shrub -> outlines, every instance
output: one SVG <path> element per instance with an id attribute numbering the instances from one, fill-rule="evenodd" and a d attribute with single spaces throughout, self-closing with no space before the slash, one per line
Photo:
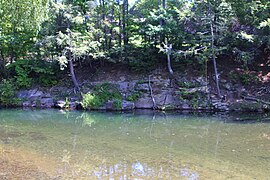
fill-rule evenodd
<path id="1" fill-rule="evenodd" d="M 90 108 L 97 108 L 101 107 L 105 103 L 110 100 L 113 100 L 114 102 L 114 107 L 116 108 L 120 108 L 121 106 L 122 100 L 122 96 L 118 89 L 113 85 L 108 83 L 103 83 L 105 84 L 97 85 L 93 90 L 93 91 L 86 94 L 82 94 L 83 99 L 81 103 L 84 109 Z"/>
<path id="2" fill-rule="evenodd" d="M 15 88 L 13 87 L 15 87 L 13 82 L 9 80 L 3 80 L 0 85 L 0 104 L 6 106 L 11 106 L 18 105 L 20 101 L 20 99 L 16 98 L 15 99 L 16 93 Z"/>
<path id="3" fill-rule="evenodd" d="M 21 88 L 28 88 L 32 86 L 33 80 L 33 79 L 29 77 L 29 75 L 30 71 L 27 69 L 20 66 L 16 66 L 15 68 L 16 76 L 14 76 L 15 80 L 16 80 L 16 84 Z"/>
<path id="4" fill-rule="evenodd" d="M 258 76 L 257 76 L 253 74 L 252 74 L 244 73 L 246 74 L 241 74 L 240 76 L 240 80 L 242 84 L 247 85 L 255 83 L 256 85 L 259 81 L 259 80 Z"/>
<path id="5" fill-rule="evenodd" d="M 112 84 L 108 83 L 104 83 L 100 85 L 97 85 L 94 89 L 95 96 L 96 94 L 101 100 L 105 102 L 109 100 L 120 99 L 122 100 L 122 96 L 118 89 Z"/>
<path id="6" fill-rule="evenodd" d="M 199 92 L 195 91 L 197 92 L 190 92 L 185 89 L 185 88 L 183 88 L 178 92 L 180 96 L 180 99 L 185 100 L 191 100 L 199 98 Z"/>
<path id="7" fill-rule="evenodd" d="M 43 86 L 52 86 L 58 83 L 56 73 L 57 70 L 55 69 L 53 64 L 45 61 L 37 60 L 19 60 L 14 63 L 8 66 L 8 69 L 11 75 L 14 77 L 16 85 L 20 88 L 27 88 L 31 87 L 34 82 Z"/>
<path id="8" fill-rule="evenodd" d="M 141 92 L 135 91 L 134 93 L 127 97 L 127 100 L 130 101 L 134 102 L 138 100 L 140 98 L 141 94 Z"/>
<path id="9" fill-rule="evenodd" d="M 81 103 L 83 108 L 85 109 L 90 108 L 96 108 L 101 107 L 103 103 L 100 98 L 96 95 L 91 93 L 86 93 L 88 94 L 82 94 L 82 97 L 83 99 Z"/>
<path id="10" fill-rule="evenodd" d="M 113 102 L 113 106 L 114 108 L 119 110 L 120 109 L 122 108 L 122 100 L 120 99 L 115 99 Z"/>
<path id="11" fill-rule="evenodd" d="M 232 82 L 237 83 L 237 81 L 239 81 L 244 85 L 256 84 L 260 82 L 260 80 L 258 76 L 256 74 L 248 72 L 233 72 L 233 71 L 229 73 L 228 76 Z"/>

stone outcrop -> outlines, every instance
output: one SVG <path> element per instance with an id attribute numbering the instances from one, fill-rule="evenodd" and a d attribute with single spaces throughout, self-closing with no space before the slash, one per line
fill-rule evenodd
<path id="1" fill-rule="evenodd" d="M 123 100 L 122 105 L 122 110 L 133 110 L 135 107 L 135 103 L 134 102 L 130 102 L 130 101 Z"/>
<path id="2" fill-rule="evenodd" d="M 152 76 L 151 79 L 139 80 L 133 80 L 127 81 L 124 77 L 119 81 L 110 82 L 119 92 L 123 98 L 115 100 L 113 99 L 109 100 L 99 107 L 92 108 L 90 109 L 109 110 L 124 110 L 122 111 L 137 109 L 154 109 L 154 100 L 157 109 L 164 110 L 199 110 L 222 111 L 265 111 L 270 109 L 270 105 L 255 102 L 243 101 L 231 102 L 224 99 L 218 98 L 214 95 L 210 93 L 209 87 L 207 81 L 202 77 L 188 81 L 184 78 L 177 88 L 171 86 L 170 79 L 163 79 L 158 76 Z M 17 97 L 21 99 L 21 104 L 23 107 L 46 108 L 50 108 L 54 107 L 64 109 L 66 108 L 71 109 L 78 109 L 82 108 L 80 94 L 74 94 L 73 89 L 65 87 L 56 87 L 49 89 L 40 89 L 36 88 L 28 90 L 22 90 L 17 93 Z M 87 93 L 92 91 L 96 87 L 98 87 L 105 82 L 87 82 L 82 85 L 82 93 Z M 231 94 L 231 96 L 234 95 L 235 87 L 226 81 L 222 81 L 223 88 L 228 90 Z M 152 90 L 152 94 L 150 94 L 150 89 L 149 85 L 151 85 Z"/>
<path id="3" fill-rule="evenodd" d="M 31 89 L 29 90 L 23 90 L 18 92 L 17 95 L 18 98 L 21 99 L 21 104 L 23 107 L 42 108 L 55 108 L 53 107 L 60 108 L 64 108 L 77 109 L 79 105 L 79 103 L 78 98 L 68 98 L 68 100 L 61 100 L 62 97 L 55 96 L 53 95 L 49 92 L 45 90 Z"/>
<path id="4" fill-rule="evenodd" d="M 50 108 L 54 107 L 54 101 L 52 97 L 49 93 L 41 91 L 37 89 L 30 89 L 32 90 L 27 90 L 19 91 L 17 95 L 17 97 L 21 99 L 22 101 L 22 106 L 25 107 L 29 107 L 46 108 Z"/>

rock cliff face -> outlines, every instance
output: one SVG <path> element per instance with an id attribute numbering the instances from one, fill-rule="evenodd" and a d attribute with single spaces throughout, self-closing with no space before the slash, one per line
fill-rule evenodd
<path id="1" fill-rule="evenodd" d="M 184 78 L 179 78 L 178 86 L 173 86 L 170 80 L 158 75 L 152 75 L 151 77 L 147 77 L 135 79 L 129 79 L 124 77 L 114 78 L 118 80 L 109 79 L 101 80 L 86 81 L 81 84 L 81 94 L 75 94 L 73 89 L 71 88 L 60 86 L 56 86 L 52 88 L 35 88 L 28 90 L 22 90 L 17 93 L 17 97 L 21 99 L 21 106 L 35 108 L 57 108 L 82 109 L 83 101 L 82 94 L 93 94 L 97 91 L 96 98 L 103 98 L 103 100 L 98 99 L 99 101 L 98 106 L 92 106 L 97 102 L 89 102 L 87 107 L 84 109 L 95 110 L 122 110 L 145 109 L 174 110 L 191 110 L 214 111 L 269 111 L 270 103 L 256 98 L 243 98 L 242 95 L 246 93 L 246 90 L 241 87 L 237 87 L 225 80 L 221 80 L 221 85 L 224 96 L 225 97 L 219 98 L 215 95 L 215 91 L 204 77 L 198 77 L 187 80 Z M 117 99 L 109 94 L 112 89 L 117 92 Z M 111 85 L 107 89 L 108 92 L 101 90 L 104 84 Z M 106 96 L 111 96 L 111 97 L 106 98 Z"/>
<path id="2" fill-rule="evenodd" d="M 229 110 L 229 105 L 210 96 L 210 92 L 206 81 L 201 78 L 196 79 L 191 82 L 183 82 L 182 87 L 176 88 L 171 87 L 170 80 L 168 79 L 161 79 L 156 77 L 146 80 L 138 80 L 126 81 L 123 77 L 123 80 L 110 82 L 108 83 L 117 88 L 122 97 L 120 106 L 114 107 L 114 99 L 107 100 L 104 104 L 98 107 L 90 107 L 86 109 L 118 110 L 147 109 L 174 110 Z M 79 94 L 74 94 L 72 90 L 64 87 L 55 87 L 50 89 L 38 89 L 38 88 L 27 90 L 19 91 L 17 95 L 22 101 L 22 106 L 25 107 L 50 108 L 56 107 L 57 108 L 65 108 L 76 109 L 81 108 L 81 102 L 82 100 Z M 99 82 L 84 83 L 82 87 L 82 93 L 87 94 L 85 93 L 91 92 L 96 88 L 100 86 L 106 82 L 98 81 Z"/>

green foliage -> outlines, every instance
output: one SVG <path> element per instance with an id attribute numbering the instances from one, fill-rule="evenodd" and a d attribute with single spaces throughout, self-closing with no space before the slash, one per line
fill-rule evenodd
<path id="1" fill-rule="evenodd" d="M 39 0 L 5 1 L 0 1 L 0 63 L 1 75 L 8 75 L 5 71 L 6 65 L 10 64 L 8 68 L 11 76 L 19 88 L 28 88 L 35 84 L 40 84 L 44 86 L 52 86 L 56 84 L 59 71 L 52 68 L 52 63 L 44 63 L 56 61 L 62 69 L 66 68 L 68 62 L 90 62 L 94 61 L 113 62 L 128 64 L 130 69 L 137 72 L 148 72 L 158 67 L 166 67 L 166 60 L 165 51 L 164 44 L 166 40 L 173 48 L 171 57 L 173 68 L 180 65 L 183 70 L 187 67 L 205 71 L 209 69 L 207 62 L 215 57 L 218 61 L 226 59 L 233 59 L 246 68 L 253 63 L 260 60 L 266 62 L 269 56 L 270 42 L 269 30 L 270 26 L 269 14 L 270 4 L 267 0 L 254 1 L 238 0 L 219 0 L 197 1 L 169 0 L 165 1 L 151 0 L 137 0 L 133 6 L 126 7 L 126 1 L 103 0 L 97 1 L 70 0 L 60 1 Z M 246 74 L 237 78 L 244 84 L 258 81 Z M 95 93 L 101 99 L 105 99 L 96 89 Z M 192 85 L 179 84 L 183 87 L 190 88 Z M 214 41 L 212 46 L 212 32 L 214 32 Z M 41 63 L 35 59 L 46 60 Z M 136 95 L 130 99 L 137 99 Z M 161 3 L 165 2 L 165 8 Z M 20 59 L 30 59 L 25 61 Z M 254 79 L 250 82 L 249 78 Z M 211 24 L 213 29 L 211 32 Z"/>
<path id="2" fill-rule="evenodd" d="M 255 84 L 259 83 L 259 79 L 258 76 L 257 76 L 253 74 L 248 73 L 244 73 L 239 76 L 240 78 L 241 83 L 245 85 Z"/>
<path id="3" fill-rule="evenodd" d="M 65 106 L 64 104 L 65 109 L 69 109 L 70 103 L 69 99 L 66 97 L 65 102 Z"/>
<path id="4" fill-rule="evenodd" d="M 158 54 L 158 49 L 150 49 L 146 52 L 144 49 L 140 48 L 134 48 L 130 50 L 129 63 L 130 64 L 128 64 L 131 70 L 138 73 L 145 73 L 155 69 L 156 68 L 157 68 L 160 63 L 160 59 L 161 59 L 165 58 L 163 54 L 159 53 Z"/>
<path id="5" fill-rule="evenodd" d="M 11 75 L 13 75 L 17 86 L 20 88 L 29 88 L 31 87 L 34 82 L 43 86 L 52 86 L 58 83 L 57 77 L 56 74 L 56 70 L 53 64 L 44 61 L 34 60 L 20 60 L 8 66 L 8 69 Z"/>
<path id="6" fill-rule="evenodd" d="M 181 88 L 179 92 L 180 99 L 185 100 L 191 100 L 198 99 L 199 97 L 199 93 L 195 91 L 196 92 L 191 92 L 184 88 Z"/>
<path id="7" fill-rule="evenodd" d="M 16 74 L 14 77 L 16 81 L 17 86 L 20 88 L 30 88 L 32 86 L 33 80 L 33 79 L 29 77 L 29 73 L 31 72 L 27 71 L 29 70 L 23 67 L 18 65 L 19 66 L 15 66 L 15 70 Z"/>
<path id="8" fill-rule="evenodd" d="M 82 101 L 82 105 L 84 109 L 88 109 L 86 108 L 93 109 L 98 108 L 100 107 L 110 100 L 112 100 L 115 108 L 120 108 L 122 103 L 122 96 L 118 89 L 113 85 L 108 83 L 103 83 L 105 84 L 98 85 L 93 88 L 93 91 L 86 94 L 82 94 L 83 99 Z"/>
<path id="9" fill-rule="evenodd" d="M 192 100 L 191 98 L 191 105 L 193 109 L 197 109 L 199 105 L 199 100 L 197 98 L 193 98 Z"/>
<path id="10" fill-rule="evenodd" d="M 228 73 L 228 77 L 232 82 L 236 83 L 238 80 L 238 74 L 236 72 L 232 71 Z"/>
<path id="11" fill-rule="evenodd" d="M 240 82 L 244 85 L 258 84 L 260 81 L 259 77 L 256 74 L 244 71 L 231 71 L 228 75 L 229 79 L 233 82 L 235 83 Z"/>
<path id="12" fill-rule="evenodd" d="M 8 80 L 3 80 L 0 84 L 0 105 L 9 106 L 15 106 L 19 104 L 20 100 L 17 98 L 15 98 L 16 94 L 15 87 L 16 87 L 12 81 Z"/>
<path id="13" fill-rule="evenodd" d="M 132 101 L 133 102 L 137 101 L 140 97 L 142 93 L 137 91 L 134 92 L 129 96 L 127 98 L 128 101 Z"/>
<path id="14" fill-rule="evenodd" d="M 114 99 L 113 102 L 113 108 L 119 110 L 121 110 L 122 106 L 122 99 Z"/>
<path id="15" fill-rule="evenodd" d="M 150 60 L 145 61 L 141 60 L 143 61 L 135 60 L 131 60 L 129 64 L 130 67 L 132 71 L 139 73 L 145 73 L 150 71 L 154 69 L 155 68 L 155 64 L 154 61 L 148 61 Z"/>
<path id="16" fill-rule="evenodd" d="M 41 32 L 41 38 L 38 42 L 43 45 L 38 48 L 47 59 L 50 55 L 52 60 L 57 60 L 60 65 L 60 69 L 63 70 L 67 67 L 68 61 L 77 61 L 91 57 L 95 59 L 100 57 L 105 53 L 100 49 L 101 43 L 94 38 L 95 33 L 100 33 L 96 31 L 95 26 L 89 18 L 86 22 L 86 14 L 93 13 L 89 3 L 81 1 L 78 5 L 78 1 L 64 1 L 62 2 L 52 2 L 49 9 L 49 13 L 51 17 L 48 21 L 44 23 L 44 28 Z"/>
<path id="17" fill-rule="evenodd" d="M 95 86 L 93 90 L 95 93 L 97 95 L 102 99 L 106 101 L 109 100 L 118 99 L 122 99 L 122 95 L 121 94 L 115 85 L 108 83 L 105 83 Z"/>
<path id="18" fill-rule="evenodd" d="M 93 109 L 101 107 L 103 104 L 102 100 L 97 95 L 90 93 L 86 93 L 88 94 L 82 94 L 82 99 L 83 99 L 81 103 L 83 108 L 86 109 Z"/>
<path id="19" fill-rule="evenodd" d="M 182 88 L 192 88 L 200 86 L 200 83 L 196 82 L 186 81 L 180 81 L 182 82 L 178 82 L 178 85 Z"/>
<path id="20" fill-rule="evenodd" d="M 46 14 L 49 0 L 31 0 L 11 1 L 5 0 L 0 2 L 0 48 L 2 59 L 5 66 L 9 59 L 11 62 L 15 60 L 19 59 L 24 56 L 28 56 L 28 54 L 32 49 L 36 39 L 41 23 L 47 18 Z"/>

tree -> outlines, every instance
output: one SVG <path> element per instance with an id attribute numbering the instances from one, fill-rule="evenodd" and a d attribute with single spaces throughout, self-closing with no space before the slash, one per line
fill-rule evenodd
<path id="1" fill-rule="evenodd" d="M 100 43 L 94 40 L 94 36 L 96 32 L 91 21 L 88 16 L 84 15 L 82 9 L 72 4 L 56 3 L 51 3 L 51 13 L 54 20 L 50 23 L 57 23 L 57 26 L 51 26 L 52 30 L 47 30 L 48 34 L 45 33 L 42 42 L 44 42 L 44 45 L 51 43 L 59 53 L 55 59 L 57 59 L 59 63 L 62 70 L 68 66 L 71 77 L 74 87 L 75 92 L 81 91 L 77 80 L 76 75 L 74 68 L 74 63 L 85 57 L 94 57 L 99 52 Z M 85 9 L 86 14 L 88 9 Z"/>
<path id="2" fill-rule="evenodd" d="M 16 1 L 2 0 L 0 3 L 0 42 L 1 66 L 3 71 L 8 61 L 11 63 L 15 60 L 23 56 L 27 55 L 27 53 L 32 47 L 34 43 L 34 40 L 40 28 L 41 23 L 46 19 L 46 15 L 48 6 L 48 0 L 26 0 Z"/>
<path id="3" fill-rule="evenodd" d="M 232 8 L 231 10 L 235 15 L 234 17 L 235 19 L 231 27 L 232 39 L 236 39 L 230 43 L 231 45 L 233 54 L 232 55 L 235 60 L 239 62 L 242 62 L 245 68 L 249 68 L 247 66 L 261 59 L 267 61 L 265 58 L 265 54 L 270 47 L 269 34 L 269 28 L 266 26 L 260 26 L 264 23 L 261 22 L 267 22 L 270 16 L 270 2 L 266 0 L 250 1 L 246 1 L 242 0 L 236 1 L 229 0 L 225 1 L 228 2 Z"/>

